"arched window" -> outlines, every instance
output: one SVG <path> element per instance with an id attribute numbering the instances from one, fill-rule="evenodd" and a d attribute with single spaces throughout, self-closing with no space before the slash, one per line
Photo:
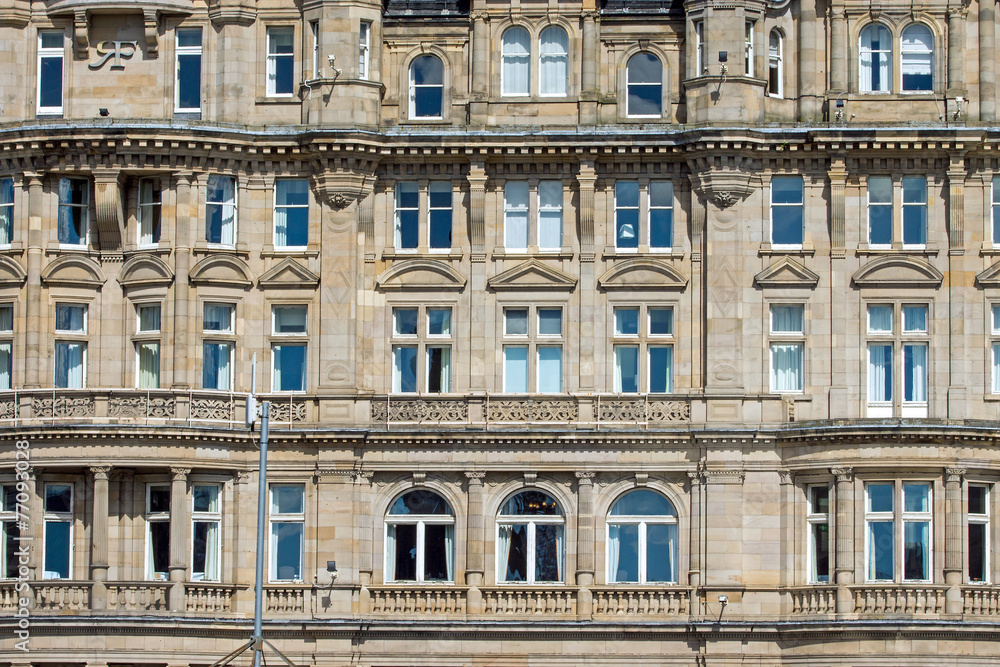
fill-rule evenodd
<path id="1" fill-rule="evenodd" d="M 455 520 L 453 509 L 441 496 L 429 490 L 419 489 L 405 493 L 392 503 L 386 517 L 386 562 L 385 577 L 387 581 L 410 582 L 454 581 L 454 542 Z"/>
<path id="2" fill-rule="evenodd" d="M 497 551 L 497 577 L 500 582 L 522 582 L 527 583 L 550 582 L 560 582 L 565 580 L 565 519 L 556 501 L 544 492 L 535 490 L 519 492 L 504 503 L 497 520 L 498 528 Z"/>
<path id="3" fill-rule="evenodd" d="M 628 61 L 626 74 L 627 82 L 627 95 L 626 112 L 628 117 L 660 117 L 662 113 L 662 68 L 659 59 L 651 53 L 643 52 L 633 55 Z"/>
<path id="4" fill-rule="evenodd" d="M 529 95 L 530 87 L 530 37 L 528 32 L 525 28 L 515 26 L 510 28 L 503 33 L 501 51 L 501 83 L 502 95 L 509 96 Z"/>
<path id="5" fill-rule="evenodd" d="M 920 24 L 913 24 L 903 30 L 901 38 L 901 90 L 905 92 L 921 92 L 933 90 L 933 36 L 930 29 Z"/>
<path id="6" fill-rule="evenodd" d="M 539 38 L 539 50 L 540 54 L 539 71 L 539 95 L 544 96 L 566 96 L 568 91 L 568 36 L 565 30 L 558 26 L 549 26 L 542 31 Z"/>
<path id="7" fill-rule="evenodd" d="M 880 24 L 870 24 L 862 30 L 860 37 L 859 62 L 859 91 L 864 92 L 889 92 L 892 78 L 892 59 L 891 36 L 890 31 L 884 26 Z"/>
<path id="8" fill-rule="evenodd" d="M 410 118 L 443 118 L 444 73 L 442 61 L 434 55 L 424 55 L 416 58 L 412 61 L 410 68 Z"/>
<path id="9" fill-rule="evenodd" d="M 607 547 L 607 579 L 609 583 L 677 583 L 677 517 L 673 506 L 665 497 L 651 490 L 640 489 L 627 493 L 613 505 L 607 521 L 608 530 Z"/>
<path id="10" fill-rule="evenodd" d="M 775 97 L 783 97 L 783 92 L 782 88 L 783 80 L 783 40 L 780 32 L 776 29 L 771 31 L 769 35 L 768 72 L 768 94 Z"/>

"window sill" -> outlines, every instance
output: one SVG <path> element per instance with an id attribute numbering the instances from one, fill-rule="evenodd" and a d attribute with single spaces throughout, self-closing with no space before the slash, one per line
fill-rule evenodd
<path id="1" fill-rule="evenodd" d="M 429 117 L 425 118 L 417 117 L 415 118 L 408 118 L 403 120 L 401 124 L 412 125 L 451 125 L 451 120 L 441 117 Z"/>
<path id="2" fill-rule="evenodd" d="M 758 253 L 759 256 L 782 256 L 786 255 L 793 256 L 815 256 L 815 248 L 810 244 L 804 244 L 800 246 L 777 246 L 770 243 L 761 243 Z"/>
<path id="3" fill-rule="evenodd" d="M 385 248 L 382 253 L 381 259 L 386 260 L 427 259 L 452 260 L 460 260 L 463 256 L 462 252 L 458 250 L 454 250 L 438 252 L 432 252 L 425 249 L 409 250 L 398 250 L 394 248 Z"/>
<path id="4" fill-rule="evenodd" d="M 55 245 L 50 245 L 45 248 L 45 253 L 47 256 L 52 255 L 74 255 L 93 256 L 97 254 L 96 252 L 92 252 L 88 246 L 79 246 L 59 244 L 53 244 Z"/>
<path id="5" fill-rule="evenodd" d="M 260 252 L 260 257 L 264 258 L 279 257 L 306 257 L 313 258 L 319 256 L 319 251 L 318 244 L 311 244 L 305 247 L 284 248 L 280 247 L 277 248 L 271 244 L 265 244 Z"/>
<path id="6" fill-rule="evenodd" d="M 572 259 L 574 255 L 572 247 L 565 246 L 557 250 L 540 250 L 533 247 L 508 251 L 505 247 L 495 247 L 491 254 L 494 261 L 511 260 L 521 260 L 535 258 Z"/>
<path id="7" fill-rule="evenodd" d="M 684 259 L 685 255 L 683 251 L 668 250 L 659 251 L 641 247 L 637 249 L 618 249 L 612 246 L 606 246 L 602 255 L 602 259 L 623 259 L 634 258 L 638 256 L 663 259 L 680 260 Z"/>
<path id="8" fill-rule="evenodd" d="M 300 105 L 301 101 L 293 95 L 278 96 L 257 97 L 255 100 L 255 104 L 260 105 Z"/>
<path id="9" fill-rule="evenodd" d="M 237 243 L 235 246 L 208 244 L 204 242 L 198 242 L 192 250 L 192 253 L 196 255 L 209 254 L 216 255 L 220 254 L 236 256 L 249 260 L 249 252 L 246 243 Z"/>
<path id="10" fill-rule="evenodd" d="M 185 120 L 201 120 L 202 116 L 202 112 L 201 109 L 181 110 L 175 109 L 173 118 Z"/>
<path id="11" fill-rule="evenodd" d="M 173 250 L 169 244 L 161 243 L 157 245 L 147 246 L 135 246 L 128 248 L 123 252 L 123 257 L 128 258 L 137 255 L 169 255 Z"/>
<path id="12" fill-rule="evenodd" d="M 0 247 L 0 255 L 22 255 L 25 249 L 22 243 L 18 241 Z"/>
<path id="13" fill-rule="evenodd" d="M 882 255 L 908 255 L 929 257 L 939 255 L 939 249 L 933 245 L 928 245 L 922 248 L 910 248 L 895 244 L 891 247 L 887 248 L 881 247 L 871 247 L 866 244 L 860 244 L 855 251 L 855 256 Z"/>
<path id="14" fill-rule="evenodd" d="M 1000 245 L 991 245 L 983 244 L 980 250 L 980 256 L 1000 256 Z"/>
<path id="15" fill-rule="evenodd" d="M 1000 402 L 1000 394 L 994 394 L 985 394 L 983 400 L 986 402 Z"/>

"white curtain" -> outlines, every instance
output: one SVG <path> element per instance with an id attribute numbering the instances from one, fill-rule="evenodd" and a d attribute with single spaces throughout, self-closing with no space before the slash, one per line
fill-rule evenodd
<path id="1" fill-rule="evenodd" d="M 0 344 L 0 390 L 8 390 L 12 387 L 11 344 L 9 343 Z"/>
<path id="2" fill-rule="evenodd" d="M 609 524 L 608 541 L 607 550 L 608 548 L 608 583 L 616 583 L 619 564 L 620 552 L 620 526 L 613 524 Z"/>
<path id="3" fill-rule="evenodd" d="M 276 320 L 274 330 L 275 333 L 306 333 L 306 328 L 307 308 L 303 306 L 283 307 L 273 309 Z"/>
<path id="4" fill-rule="evenodd" d="M 888 91 L 890 87 L 891 67 L 891 35 L 886 27 L 876 24 L 872 24 L 863 30 L 861 36 L 859 65 L 860 91 L 866 92 Z"/>
<path id="5" fill-rule="evenodd" d="M 530 81 L 530 36 L 525 28 L 515 27 L 504 32 L 502 40 L 502 95 L 529 95 Z"/>
<path id="6" fill-rule="evenodd" d="M 771 307 L 772 321 L 772 332 L 799 333 L 803 333 L 803 307 L 800 305 L 774 305 Z"/>
<path id="7" fill-rule="evenodd" d="M 908 332 L 927 332 L 927 310 L 926 306 L 904 306 L 903 310 L 904 330 Z"/>
<path id="8" fill-rule="evenodd" d="M 505 184 L 505 219 L 504 223 L 505 249 L 527 249 L 529 237 L 528 230 L 528 183 L 521 181 L 516 181 Z"/>
<path id="9" fill-rule="evenodd" d="M 667 555 L 668 561 L 668 582 L 677 582 L 677 575 L 676 571 L 677 565 L 677 525 L 668 525 L 668 551 Z"/>
<path id="10" fill-rule="evenodd" d="M 395 544 L 396 539 L 395 532 L 395 525 L 388 525 L 386 535 L 386 545 L 384 581 L 396 581 L 395 558 L 395 553 L 396 549 Z"/>
<path id="11" fill-rule="evenodd" d="M 232 312 L 232 306 L 224 304 L 205 304 L 204 309 L 204 318 L 203 328 L 207 331 L 222 331 L 227 332 L 231 330 L 232 324 L 231 318 Z"/>
<path id="12" fill-rule="evenodd" d="M 507 581 L 508 562 L 510 546 L 512 526 L 508 525 L 500 525 L 498 528 L 498 538 L 497 543 L 499 572 L 497 573 L 499 581 Z"/>
<path id="13" fill-rule="evenodd" d="M 160 364 L 159 343 L 138 343 L 138 388 L 145 389 L 152 389 L 159 388 Z"/>
<path id="14" fill-rule="evenodd" d="M 566 556 L 565 541 L 565 533 L 564 526 L 556 526 L 557 542 L 558 567 L 557 580 L 561 582 L 565 581 L 565 560 Z"/>
<path id="15" fill-rule="evenodd" d="M 1000 393 L 1000 343 L 995 343 L 992 348 L 993 354 L 993 358 L 992 362 L 993 366 L 992 383 L 992 389 L 993 393 Z"/>
<path id="16" fill-rule="evenodd" d="M 209 217 L 218 216 L 220 228 L 220 234 L 217 243 L 231 245 L 235 242 L 235 183 L 234 178 L 211 175 L 208 182 L 208 211 Z"/>
<path id="17" fill-rule="evenodd" d="M 539 39 L 540 61 L 539 65 L 540 95 L 562 96 L 567 94 L 568 86 L 568 35 L 561 27 L 551 26 L 542 31 Z"/>
<path id="18" fill-rule="evenodd" d="M 455 529 L 454 525 L 448 525 L 445 531 L 445 551 L 446 559 L 447 581 L 455 581 L 455 546 L 454 541 Z"/>
<path id="19" fill-rule="evenodd" d="M 288 208 L 281 206 L 275 206 L 274 211 L 274 245 L 277 247 L 285 247 L 289 245 L 288 240 Z"/>
<path id="20" fill-rule="evenodd" d="M 205 552 L 204 575 L 205 580 L 215 581 L 219 580 L 218 564 L 219 552 L 218 546 L 219 532 L 219 522 L 203 522 L 206 527 L 205 544 Z"/>
<path id="21" fill-rule="evenodd" d="M 84 388 L 84 357 L 85 343 L 57 343 L 55 348 L 56 356 L 55 361 L 56 365 L 55 376 L 57 386 L 63 388 Z"/>
<path id="22" fill-rule="evenodd" d="M 450 382 L 450 347 L 442 347 L 437 349 L 440 356 L 440 366 L 439 370 L 440 384 L 440 392 L 447 393 L 451 391 Z"/>
<path id="23" fill-rule="evenodd" d="M 539 181 L 538 188 L 539 212 L 538 244 L 541 249 L 559 249 L 562 244 L 562 225 L 563 221 L 562 210 L 563 194 L 561 181 Z"/>
<path id="24" fill-rule="evenodd" d="M 614 379 L 614 387 L 616 392 L 625 393 L 633 393 L 638 391 L 638 346 L 615 346 L 614 351 L 615 360 Z"/>
<path id="25" fill-rule="evenodd" d="M 868 328 L 870 332 L 878 332 L 891 333 L 892 329 L 892 306 L 870 306 L 868 310 L 869 321 Z"/>
<path id="26" fill-rule="evenodd" d="M 868 401 L 873 402 L 888 402 L 892 400 L 892 344 L 871 344 L 869 348 L 869 392 Z"/>
<path id="27" fill-rule="evenodd" d="M 916 345 L 904 345 L 903 349 L 906 378 L 904 396 L 904 401 L 911 402 L 926 402 L 927 398 L 927 346 L 923 344 Z"/>
<path id="28" fill-rule="evenodd" d="M 771 344 L 772 366 L 772 390 L 776 392 L 801 391 L 803 387 L 803 349 L 801 344 L 786 343 L 786 344 Z"/>

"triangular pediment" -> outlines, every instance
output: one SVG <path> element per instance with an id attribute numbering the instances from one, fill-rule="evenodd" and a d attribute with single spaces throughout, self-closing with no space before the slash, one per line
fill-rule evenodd
<path id="1" fill-rule="evenodd" d="M 41 273 L 41 281 L 48 286 L 87 287 L 98 289 L 103 285 L 106 279 L 99 265 L 89 257 L 72 255 L 64 255 L 49 263 Z"/>
<path id="2" fill-rule="evenodd" d="M 0 287 L 19 287 L 23 285 L 26 279 L 26 272 L 17 262 L 10 258 L 5 256 L 0 256 Z"/>
<path id="3" fill-rule="evenodd" d="M 172 283 L 174 276 L 173 272 L 168 265 L 155 255 L 135 255 L 125 262 L 122 267 L 118 281 L 126 289 L 145 287 L 166 287 Z"/>
<path id="4" fill-rule="evenodd" d="M 906 256 L 889 256 L 872 260 L 860 268 L 852 277 L 853 282 L 859 287 L 863 288 L 878 287 L 902 287 L 923 288 L 940 286 L 943 280 L 943 275 L 926 261 Z"/>
<path id="5" fill-rule="evenodd" d="M 392 267 L 381 274 L 376 280 L 376 287 L 382 291 L 401 290 L 462 290 L 466 283 L 466 278 L 460 273 L 445 262 L 431 259 L 418 258 L 395 263 Z"/>
<path id="6" fill-rule="evenodd" d="M 253 276 L 248 266 L 238 258 L 225 255 L 213 255 L 206 257 L 193 266 L 189 273 L 189 282 L 194 285 L 214 285 L 218 286 L 248 288 L 253 284 Z"/>
<path id="7" fill-rule="evenodd" d="M 266 289 L 289 288 L 316 288 L 319 284 L 320 277 L 311 271 L 293 258 L 285 258 L 262 275 L 258 282 L 259 286 Z"/>
<path id="8" fill-rule="evenodd" d="M 1000 287 L 1000 261 L 998 261 L 977 275 L 976 280 L 977 284 L 983 287 L 995 288 Z"/>
<path id="9" fill-rule="evenodd" d="M 576 279 L 535 259 L 531 259 L 525 262 L 494 276 L 487 281 L 488 287 L 495 290 L 572 290 L 576 285 Z"/>
<path id="10" fill-rule="evenodd" d="M 598 285 L 605 289 L 623 289 L 634 290 L 638 289 L 677 290 L 684 290 L 689 282 L 682 274 L 665 262 L 651 259 L 636 258 L 617 262 L 599 278 Z"/>
<path id="11" fill-rule="evenodd" d="M 783 257 L 755 276 L 755 282 L 762 287 L 798 287 L 811 289 L 815 288 L 821 276 L 789 257 Z"/>

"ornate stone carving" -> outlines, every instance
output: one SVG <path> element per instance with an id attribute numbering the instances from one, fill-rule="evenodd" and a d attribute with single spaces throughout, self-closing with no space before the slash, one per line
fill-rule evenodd
<path id="1" fill-rule="evenodd" d="M 374 473 L 373 471 L 354 471 L 354 480 L 356 484 L 371 484 L 373 479 Z"/>
<path id="2" fill-rule="evenodd" d="M 724 210 L 734 205 L 739 200 L 738 196 L 730 192 L 717 192 L 712 195 L 711 200 L 717 207 Z"/>
<path id="3" fill-rule="evenodd" d="M 373 188 L 375 180 L 373 174 L 362 171 L 335 168 L 333 169 L 320 169 L 310 178 L 312 187 L 317 197 L 336 210 L 342 210 L 354 202 L 362 200 L 370 194 Z"/>
<path id="4" fill-rule="evenodd" d="M 176 402 L 174 396 L 164 396 L 148 397 L 144 395 L 134 395 L 132 396 L 113 396 L 109 398 L 108 413 L 110 417 L 121 418 L 148 418 L 171 419 L 175 417 L 175 406 Z"/>
<path id="5" fill-rule="evenodd" d="M 468 421 L 468 404 L 464 401 L 433 401 L 416 399 L 418 400 L 392 401 L 388 402 L 380 400 L 373 401 L 371 405 L 371 418 L 373 422 L 464 422 Z"/>
<path id="6" fill-rule="evenodd" d="M 233 414 L 233 403 L 227 398 L 192 398 L 190 405 L 190 417 L 193 419 L 198 419 L 218 421 L 231 421 Z"/>
<path id="7" fill-rule="evenodd" d="M 62 397 L 32 398 L 32 412 L 35 417 L 61 419 L 68 419 L 91 418 L 95 413 L 95 404 L 92 396 L 83 396 L 72 398 Z"/>
<path id="8" fill-rule="evenodd" d="M 577 479 L 579 484 L 584 485 L 591 485 L 593 484 L 596 473 L 588 471 L 582 472 L 575 472 L 574 474 Z"/>
<path id="9" fill-rule="evenodd" d="M 961 482 L 962 477 L 966 474 L 967 470 L 963 468 L 945 468 L 945 482 Z"/>
<path id="10" fill-rule="evenodd" d="M 513 399 L 493 402 L 489 403 L 487 411 L 487 421 L 524 421 L 547 422 L 572 422 L 578 420 L 579 410 L 575 401 L 555 399 L 551 400 L 541 399 Z"/>
<path id="11" fill-rule="evenodd" d="M 237 484 L 244 484 L 248 483 L 251 477 L 251 473 L 249 471 L 241 470 L 235 472 L 235 480 Z"/>
<path id="12" fill-rule="evenodd" d="M 685 422 L 690 420 L 690 404 L 686 401 L 653 400 L 645 401 L 641 399 L 633 400 L 623 399 L 617 400 L 601 401 L 598 417 L 600 421 L 629 422 Z"/>
<path id="13" fill-rule="evenodd" d="M 688 164 L 691 171 L 690 179 L 695 193 L 704 200 L 710 201 L 721 210 L 728 209 L 749 195 L 754 189 L 750 178 L 759 170 L 751 158 L 737 154 L 726 154 L 711 152 L 689 159 Z"/>
<path id="14" fill-rule="evenodd" d="M 482 484 L 485 477 L 487 473 L 480 471 L 467 471 L 463 474 L 469 481 L 470 484 Z"/>
<path id="15" fill-rule="evenodd" d="M 524 483 L 527 485 L 532 485 L 536 483 L 538 477 L 537 473 L 531 472 L 523 472 Z"/>
<path id="16" fill-rule="evenodd" d="M 175 467 L 171 467 L 170 470 L 173 481 L 185 481 L 190 473 L 192 468 Z"/>
<path id="17" fill-rule="evenodd" d="M 835 478 L 837 482 L 851 482 L 853 478 L 853 468 L 849 467 L 844 467 L 842 468 L 831 468 L 830 471 Z"/>
<path id="18" fill-rule="evenodd" d="M 703 473 L 706 483 L 713 484 L 743 484 L 745 477 L 745 470 L 705 470 Z"/>
<path id="19" fill-rule="evenodd" d="M 273 401 L 270 407 L 270 419 L 276 422 L 302 422 L 306 420 L 307 408 L 305 401 L 293 401 L 289 402 L 283 401 Z"/>
<path id="20" fill-rule="evenodd" d="M 112 470 L 112 466 L 90 466 L 89 470 L 92 474 L 95 480 L 108 480 L 110 476 L 109 474 Z"/>
<path id="21" fill-rule="evenodd" d="M 17 405 L 13 399 L 7 400 L 0 400 L 0 420 L 7 419 L 14 419 L 17 415 Z"/>

